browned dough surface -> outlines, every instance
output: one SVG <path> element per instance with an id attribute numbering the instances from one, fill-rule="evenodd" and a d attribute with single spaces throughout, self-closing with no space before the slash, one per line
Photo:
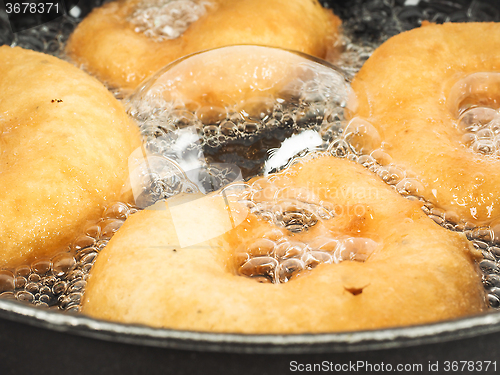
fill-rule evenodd
<path id="1" fill-rule="evenodd" d="M 0 267 L 12 267 L 33 259 L 50 257 L 59 251 L 78 235 L 88 220 L 99 219 L 105 205 L 120 199 L 123 186 L 128 176 L 128 158 L 131 152 L 141 144 L 137 126 L 130 122 L 122 106 L 106 89 L 100 82 L 68 63 L 54 57 L 18 48 L 5 47 L 0 47 L 0 188 L 2 195 L 0 202 Z"/>
<path id="2" fill-rule="evenodd" d="M 380 46 L 367 61 L 354 80 L 352 86 L 359 98 L 359 107 L 355 115 L 367 120 L 379 131 L 384 151 L 391 156 L 393 162 L 414 174 L 424 185 L 423 197 L 441 208 L 452 211 L 460 217 L 478 224 L 500 217 L 500 158 L 496 156 L 486 156 L 475 152 L 461 142 L 462 135 L 457 126 L 458 121 L 456 112 L 460 103 L 454 103 L 450 97 L 452 88 L 458 81 L 471 74 L 481 72 L 500 72 L 500 55 L 496 52 L 500 46 L 500 23 L 449 23 L 442 25 L 430 25 L 399 34 Z M 496 109 L 500 105 L 500 86 L 493 81 L 477 99 L 485 100 Z"/>

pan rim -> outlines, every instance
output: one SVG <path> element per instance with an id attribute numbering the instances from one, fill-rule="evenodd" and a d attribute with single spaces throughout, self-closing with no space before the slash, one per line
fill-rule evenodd
<path id="1" fill-rule="evenodd" d="M 373 330 L 331 333 L 275 334 L 248 334 L 201 332 L 150 327 L 142 325 L 116 323 L 87 317 L 82 315 L 42 309 L 15 301 L 0 300 L 0 318 L 54 331 L 112 342 L 173 349 L 230 353 L 266 354 L 299 354 L 333 352 L 338 353 L 399 348 L 452 341 L 500 332 L 500 312 L 493 311 L 474 316 L 428 324 Z"/>

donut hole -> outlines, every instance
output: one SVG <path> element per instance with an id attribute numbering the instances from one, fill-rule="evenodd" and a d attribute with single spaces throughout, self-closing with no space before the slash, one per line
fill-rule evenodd
<path id="1" fill-rule="evenodd" d="M 490 72 L 478 72 L 469 75 L 457 81 L 451 88 L 448 98 L 448 107 L 456 119 L 460 118 L 463 113 L 471 108 L 480 107 L 487 107 L 497 109 L 500 107 L 500 73 Z"/>
<path id="2" fill-rule="evenodd" d="M 366 262 L 379 245 L 376 241 L 364 236 L 366 223 L 362 214 L 367 212 L 366 206 L 361 213 L 359 208 L 337 207 L 318 200 L 312 192 L 307 192 L 302 189 L 285 187 L 280 189 L 276 186 L 272 189 L 273 181 L 259 179 L 249 188 L 269 192 L 258 196 L 255 192 L 247 193 L 247 197 L 267 197 L 268 200 L 245 202 L 253 219 L 252 229 L 264 224 L 265 229 L 253 234 L 249 240 L 245 230 L 234 255 L 235 270 L 238 275 L 249 277 L 260 282 L 285 283 L 314 268 L 321 264 L 331 264 L 346 261 Z M 282 199 L 283 195 L 289 198 Z"/>
<path id="3" fill-rule="evenodd" d="M 230 235 L 231 241 L 237 244 L 233 256 L 233 271 L 238 275 L 252 278 L 258 281 L 278 284 L 288 282 L 322 264 L 337 264 L 344 261 L 366 262 L 379 246 L 378 242 L 370 238 L 369 224 L 372 213 L 371 208 L 363 204 L 349 205 L 335 205 L 329 200 L 321 199 L 322 191 L 298 186 L 291 186 L 293 177 L 283 172 L 267 177 L 254 179 L 238 201 L 248 209 L 249 217 L 246 224 Z M 337 192 L 328 192 L 328 199 L 342 200 L 342 196 Z M 357 198 L 368 198 L 364 190 Z"/>
<path id="4" fill-rule="evenodd" d="M 306 238 L 298 239 L 283 233 L 282 237 L 274 241 L 264 238 L 255 238 L 240 246 L 235 257 L 237 274 L 251 278 L 261 282 L 266 282 L 278 284 L 287 282 L 297 277 L 307 270 L 311 270 L 321 264 L 337 264 L 344 261 L 366 262 L 380 244 L 370 238 L 326 235 L 311 240 Z"/>
<path id="5" fill-rule="evenodd" d="M 465 110 L 459 118 L 459 128 L 465 132 L 477 132 L 486 128 L 497 116 L 497 111 L 494 109 L 486 107 L 473 107 Z"/>
<path id="6" fill-rule="evenodd" d="M 472 107 L 463 112 L 458 121 L 458 127 L 463 132 L 462 139 L 462 143 L 477 153 L 488 156 L 491 155 L 500 156 L 500 110 L 488 107 L 481 107 Z"/>
<path id="7" fill-rule="evenodd" d="M 448 101 L 450 106 L 450 110 L 457 120 L 457 128 L 461 134 L 461 142 L 467 147 L 477 153 L 486 156 L 500 156 L 500 73 L 487 72 L 482 72 L 469 75 L 455 83 L 451 89 Z"/>

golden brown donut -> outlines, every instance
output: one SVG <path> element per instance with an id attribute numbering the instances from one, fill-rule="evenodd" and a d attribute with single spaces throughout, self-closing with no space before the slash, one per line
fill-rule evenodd
<path id="1" fill-rule="evenodd" d="M 313 159 L 298 163 L 285 172 L 254 180 L 252 185 L 261 187 L 252 193 L 254 202 L 269 200 L 276 188 L 294 187 L 285 195 L 334 207 L 335 216 L 312 226 L 306 231 L 296 233 L 263 219 L 261 215 L 247 212 L 238 200 L 249 190 L 224 196 L 215 194 L 187 202 L 168 200 L 131 216 L 98 257 L 90 275 L 84 297 L 82 312 L 95 318 L 176 329 L 219 332 L 258 333 L 289 333 L 342 331 L 400 326 L 438 321 L 479 313 L 486 308 L 481 281 L 474 267 L 474 250 L 463 234 L 447 231 L 436 224 L 421 211 L 419 204 L 402 198 L 376 176 L 354 162 L 329 156 L 318 156 Z M 241 258 L 239 245 L 252 246 L 255 255 L 265 247 L 254 244 L 274 238 L 278 230 L 289 239 L 310 243 L 326 234 L 333 237 L 367 238 L 377 245 L 367 253 L 360 259 L 332 264 L 323 264 L 294 276 L 287 282 L 279 284 L 261 283 L 237 273 Z M 362 210 L 350 209 L 359 206 Z"/>
<path id="2" fill-rule="evenodd" d="M 128 175 L 128 157 L 133 150 L 141 145 L 137 127 L 130 122 L 122 106 L 106 89 L 100 82 L 68 63 L 54 57 L 31 51 L 4 46 L 0 48 L 0 133 L 0 188 L 2 195 L 0 202 L 0 267 L 12 267 L 35 258 L 50 257 L 73 240 L 88 220 L 95 220 L 100 217 L 104 206 L 120 198 L 120 193 Z"/>
<path id="3" fill-rule="evenodd" d="M 445 212 L 445 216 L 453 221 L 462 220 L 476 225 L 489 222 L 500 216 L 500 195 L 497 190 L 500 183 L 500 155 L 494 148 L 488 149 L 493 144 L 500 103 L 500 58 L 495 51 L 500 44 L 500 23 L 450 24 L 430 25 L 394 36 L 376 50 L 368 60 L 353 81 L 352 86 L 359 99 L 359 106 L 354 116 L 371 124 L 371 130 L 365 132 L 371 141 L 354 141 L 363 148 L 362 153 L 369 154 L 374 150 L 380 157 L 381 151 L 390 156 L 384 162 L 402 168 L 417 181 L 417 193 Z M 484 144 L 475 141 L 485 139 Z"/>
<path id="4" fill-rule="evenodd" d="M 95 10 L 81 22 L 69 40 L 66 51 L 71 58 L 101 80 L 110 86 L 125 89 L 134 89 L 143 80 L 172 61 L 188 54 L 207 49 L 235 44 L 256 44 L 280 47 L 300 51 L 319 57 L 325 57 L 328 48 L 333 45 L 337 35 L 340 21 L 332 12 L 321 7 L 317 0 L 248 0 L 172 1 L 172 5 L 189 3 L 191 7 L 204 7 L 205 11 L 201 12 L 198 19 L 188 25 L 185 31 L 179 36 L 174 35 L 172 39 L 147 36 L 144 32 L 133 30 L 143 26 L 132 21 L 140 10 L 153 6 L 160 7 L 168 2 L 157 0 L 119 0 L 107 4 Z"/>

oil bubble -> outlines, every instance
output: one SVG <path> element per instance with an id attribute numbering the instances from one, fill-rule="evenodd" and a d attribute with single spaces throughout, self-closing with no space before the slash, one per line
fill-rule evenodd
<path id="1" fill-rule="evenodd" d="M 271 163 L 273 171 L 283 170 L 291 159 L 316 149 L 326 149 L 332 137 L 341 133 L 345 125 L 344 114 L 345 107 L 350 105 L 351 88 L 341 71 L 298 53 L 269 47 L 249 46 L 232 46 L 219 48 L 196 54 L 164 68 L 126 99 L 127 113 L 140 124 L 143 136 L 147 137 L 146 149 L 153 156 L 163 156 L 173 160 L 187 173 L 181 155 L 172 155 L 172 150 L 178 147 L 180 140 L 176 134 L 183 129 L 194 128 L 197 139 L 192 140 L 198 153 L 196 157 L 201 164 L 234 162 L 242 172 L 242 177 L 247 178 L 262 173 L 266 162 L 280 149 L 280 157 Z M 310 138 L 308 131 L 316 132 L 317 136 L 303 146 L 298 142 L 283 142 L 301 134 Z M 288 147 L 293 143 L 303 147 Z M 177 119 L 182 112 L 182 122 Z M 218 140 L 222 134 L 223 141 Z"/>
<path id="2" fill-rule="evenodd" d="M 356 117 L 350 121 L 344 132 L 344 138 L 359 154 L 368 154 L 381 146 L 381 139 L 379 134 L 375 127 L 367 121 L 358 117 Z"/>
<path id="3" fill-rule="evenodd" d="M 129 16 L 128 20 L 134 27 L 135 32 L 142 33 L 153 40 L 159 42 L 180 37 L 189 27 L 193 23 L 206 14 L 207 9 L 214 6 L 210 1 L 202 0 L 184 0 L 158 1 L 142 0 L 136 8 L 134 12 Z"/>

